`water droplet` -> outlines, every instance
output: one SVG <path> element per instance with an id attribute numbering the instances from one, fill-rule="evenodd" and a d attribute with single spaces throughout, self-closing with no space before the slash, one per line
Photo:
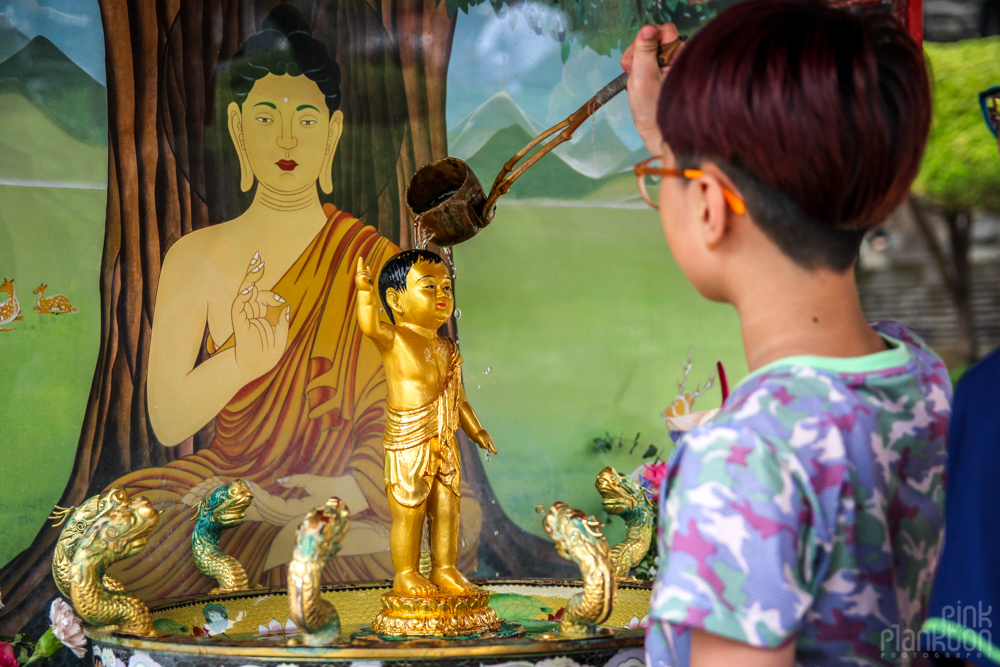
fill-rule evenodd
<path id="1" fill-rule="evenodd" d="M 456 308 L 454 312 L 454 315 L 456 319 L 461 318 L 462 314 L 462 310 L 458 308 Z"/>
<path id="2" fill-rule="evenodd" d="M 476 388 L 481 389 L 482 387 L 482 385 L 480 384 L 476 386 L 478 387 Z"/>
<path id="3" fill-rule="evenodd" d="M 492 345 L 490 345 L 488 346 L 491 351 L 492 349 Z"/>
<path id="4" fill-rule="evenodd" d="M 379 311 L 384 313 L 385 312 L 384 307 L 381 307 L 380 306 Z"/>
<path id="5" fill-rule="evenodd" d="M 492 501 L 491 499 L 491 504 L 495 505 L 496 504 L 496 500 L 494 498 Z"/>
<path id="6" fill-rule="evenodd" d="M 494 536 L 498 536 L 499 533 L 498 530 L 495 530 L 494 532 Z"/>
<path id="7" fill-rule="evenodd" d="M 492 367 L 490 366 L 488 366 L 486 370 L 485 369 L 484 374 L 488 374 L 487 375 L 492 372 Z"/>

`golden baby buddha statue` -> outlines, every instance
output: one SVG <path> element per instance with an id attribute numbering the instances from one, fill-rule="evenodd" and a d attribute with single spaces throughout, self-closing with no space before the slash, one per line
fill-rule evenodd
<path id="1" fill-rule="evenodd" d="M 460 428 L 481 448 L 496 455 L 495 445 L 466 398 L 461 379 L 461 356 L 454 342 L 438 334 L 438 329 L 450 319 L 454 308 L 451 276 L 441 257 L 426 250 L 410 250 L 396 254 L 384 266 L 378 279 L 378 297 L 369 267 L 359 260 L 356 274 L 358 323 L 363 334 L 374 342 L 381 355 L 387 382 L 387 419 L 383 438 L 385 482 L 391 514 L 390 551 L 395 572 L 393 592 L 383 595 L 383 608 L 371 628 L 379 634 L 431 635 L 469 635 L 498 630 L 500 621 L 488 606 L 489 594 L 478 589 L 457 568 L 461 463 L 455 432 Z M 425 519 L 430 521 L 431 570 L 428 578 L 419 571 L 421 535 Z M 379 299 L 390 321 L 380 318 Z"/>

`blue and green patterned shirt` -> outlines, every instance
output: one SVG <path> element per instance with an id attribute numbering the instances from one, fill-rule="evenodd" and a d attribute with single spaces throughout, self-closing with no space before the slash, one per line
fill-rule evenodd
<path id="1" fill-rule="evenodd" d="M 942 540 L 947 426 L 951 411 L 951 385 L 945 365 L 915 334 L 897 323 L 873 325 L 891 349 L 858 358 L 791 357 L 769 364 L 741 381 L 712 421 L 682 437 L 670 460 L 660 499 L 659 537 L 660 566 L 654 588 L 646 643 L 647 661 L 652 666 L 689 664 L 690 630 L 694 628 L 759 647 L 775 648 L 794 640 L 798 665 L 894 665 L 908 662 L 924 617 Z"/>

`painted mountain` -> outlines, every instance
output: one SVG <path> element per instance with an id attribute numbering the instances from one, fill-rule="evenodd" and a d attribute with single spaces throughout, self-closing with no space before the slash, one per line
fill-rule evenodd
<path id="1" fill-rule="evenodd" d="M 31 39 L 21 48 L 0 63 L 0 82 L 6 82 L 9 90 L 11 80 L 20 86 L 28 97 L 58 124 L 64 126 L 72 135 L 86 143 L 107 146 L 107 94 L 105 88 L 77 65 L 47 38 L 39 35 Z M 4 33 L 0 41 L 7 50 L 10 43 L 17 44 L 17 36 Z M 23 34 L 11 29 L 23 38 Z M 13 38 L 9 43 L 7 37 Z M 2 115 L 7 116 L 5 109 Z"/>
<path id="2" fill-rule="evenodd" d="M 632 165 L 644 157 L 644 151 L 629 151 L 608 123 L 598 118 L 595 122 L 589 121 L 579 128 L 574 137 L 540 160 L 529 172 L 516 182 L 507 196 L 514 198 L 540 198 L 564 200 L 578 199 L 618 201 L 638 197 L 631 172 Z M 526 114 L 506 92 L 498 92 L 449 130 L 449 154 L 467 161 L 487 189 L 503 164 L 546 128 Z"/>
<path id="3" fill-rule="evenodd" d="M 29 38 L 27 37 L 11 24 L 7 18 L 0 14 L 0 62 L 2 62 L 23 48 L 29 42 Z"/>

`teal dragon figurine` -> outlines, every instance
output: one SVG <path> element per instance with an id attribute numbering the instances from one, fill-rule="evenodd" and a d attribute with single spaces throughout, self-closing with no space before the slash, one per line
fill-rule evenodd
<path id="1" fill-rule="evenodd" d="M 536 511 L 543 515 L 543 528 L 555 543 L 559 555 L 579 565 L 584 588 L 567 601 L 558 634 L 541 635 L 544 639 L 575 638 L 596 634 L 598 625 L 608 619 L 617 601 L 617 583 L 611 558 L 611 552 L 601 529 L 603 525 L 594 517 L 561 502 L 557 502 L 549 508 L 536 505 Z"/>
<path id="2" fill-rule="evenodd" d="M 611 557 L 615 570 L 615 576 L 620 579 L 629 577 L 629 572 L 641 562 L 650 548 L 657 508 L 643 489 L 627 475 L 617 472 L 613 467 L 607 466 L 599 473 L 595 485 L 602 498 L 603 509 L 611 515 L 620 515 L 626 526 L 626 538 L 611 549 Z"/>
<path id="3" fill-rule="evenodd" d="M 220 585 L 211 590 L 209 594 L 219 594 L 250 589 L 247 574 L 239 561 L 223 552 L 219 545 L 223 529 L 237 526 L 244 520 L 244 512 L 253 500 L 253 496 L 247 484 L 240 479 L 236 479 L 231 484 L 218 487 L 195 507 L 195 525 L 192 535 L 192 551 L 195 564 L 204 575 L 215 580 Z"/>
<path id="4" fill-rule="evenodd" d="M 327 562 L 340 551 L 340 544 L 348 529 L 350 522 L 350 513 L 345 503 L 338 498 L 330 498 L 325 505 L 311 510 L 299 526 L 293 558 L 288 567 L 288 599 L 290 616 L 302 631 L 301 641 L 306 645 L 316 647 L 331 646 L 340 640 L 340 621 L 337 611 L 331 603 L 321 598 L 322 572 Z"/>

